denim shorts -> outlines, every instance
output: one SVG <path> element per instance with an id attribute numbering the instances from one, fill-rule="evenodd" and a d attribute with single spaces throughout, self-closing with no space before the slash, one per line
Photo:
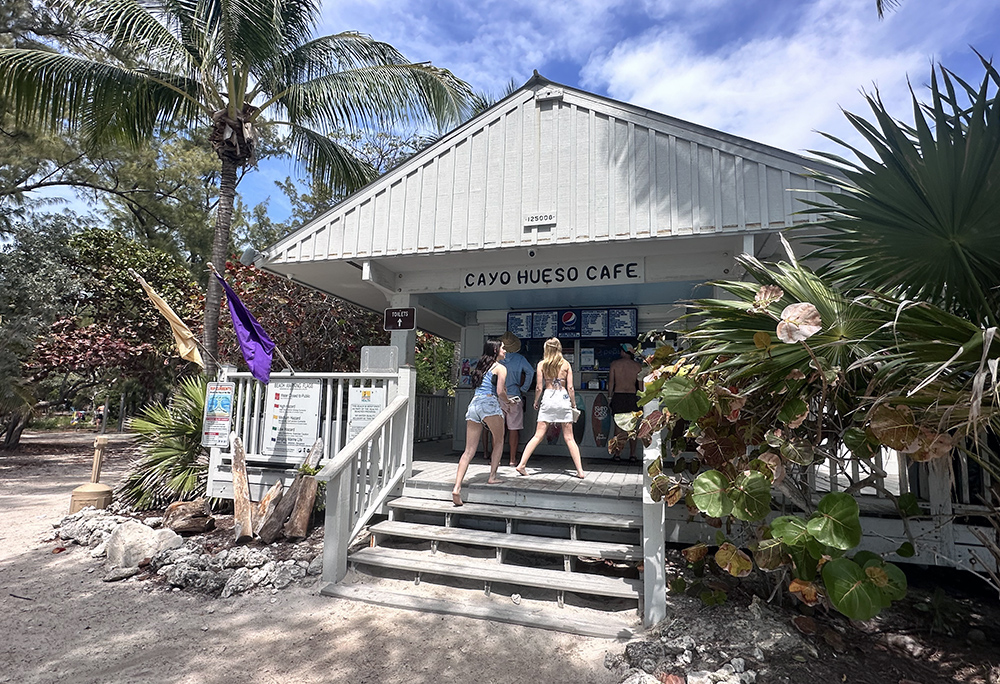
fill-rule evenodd
<path id="1" fill-rule="evenodd" d="M 466 415 L 466 420 L 469 420 L 482 423 L 485 417 L 503 415 L 496 395 L 476 395 L 470 402 Z"/>

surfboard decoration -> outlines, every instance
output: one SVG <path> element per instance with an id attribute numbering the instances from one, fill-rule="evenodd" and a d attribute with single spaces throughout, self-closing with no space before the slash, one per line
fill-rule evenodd
<path id="1" fill-rule="evenodd" d="M 585 401 L 583 396 L 576 394 L 576 403 L 577 407 L 581 412 L 580 419 L 575 422 L 573 426 L 573 430 L 574 438 L 577 444 L 581 444 L 586 431 L 586 418 L 587 414 Z"/>
<path id="2" fill-rule="evenodd" d="M 611 411 L 604 393 L 600 393 L 596 395 L 592 405 L 591 414 L 592 429 L 596 445 L 597 447 L 605 447 L 610 435 L 612 419 Z"/>

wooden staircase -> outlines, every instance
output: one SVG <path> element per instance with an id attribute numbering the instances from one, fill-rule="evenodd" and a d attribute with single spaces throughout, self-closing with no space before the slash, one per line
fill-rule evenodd
<path id="1" fill-rule="evenodd" d="M 353 571 L 339 584 L 327 584 L 321 591 L 324 595 L 356 599 L 383 605 L 506 622 L 606 638 L 628 638 L 639 629 L 638 610 L 644 587 L 636 569 L 642 562 L 641 514 L 635 501 L 592 493 L 526 490 L 517 486 L 469 484 L 462 491 L 467 504 L 455 508 L 451 502 L 449 482 L 410 481 L 404 486 L 402 496 L 388 501 L 388 517 L 369 526 L 371 546 L 354 550 L 347 559 Z M 561 473 L 551 479 L 568 477 Z"/>

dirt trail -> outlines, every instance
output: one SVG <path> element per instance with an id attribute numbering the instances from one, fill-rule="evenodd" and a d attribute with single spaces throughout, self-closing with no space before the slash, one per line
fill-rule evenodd
<path id="1" fill-rule="evenodd" d="M 97 683 L 313 683 L 327 682 L 428 684 L 442 682 L 561 682 L 609 684 L 616 679 L 603 665 L 606 652 L 622 653 L 622 643 L 482 621 L 383 608 L 319 596 L 319 582 L 312 579 L 279 592 L 244 595 L 224 600 L 184 592 L 166 591 L 150 582 L 102 583 L 101 561 L 90 558 L 89 550 L 74 546 L 55 554 L 58 543 L 40 541 L 67 512 L 72 488 L 89 481 L 94 433 L 26 434 L 20 451 L 0 456 L 0 612 L 0 681 L 22 684 L 50 682 Z M 114 486 L 133 454 L 126 438 L 113 434 L 101 481 Z"/>

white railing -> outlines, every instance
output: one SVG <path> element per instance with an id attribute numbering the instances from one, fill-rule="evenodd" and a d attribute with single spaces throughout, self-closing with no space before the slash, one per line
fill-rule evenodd
<path id="1" fill-rule="evenodd" d="M 324 453 L 327 458 L 339 451 L 343 445 L 347 435 L 347 404 L 350 387 L 386 388 L 386 398 L 397 396 L 399 385 L 398 373 L 347 372 L 325 373 L 271 373 L 271 381 L 317 381 L 321 382 L 320 433 L 324 443 Z M 226 374 L 221 380 L 236 383 L 234 402 L 233 429 L 242 440 L 249 460 L 297 465 L 301 458 L 292 456 L 264 455 L 262 447 L 266 408 L 266 387 L 253 379 L 249 373 L 239 372 Z"/>
<path id="2" fill-rule="evenodd" d="M 415 441 L 426 441 L 437 440 L 453 436 L 454 428 L 454 397 L 442 395 L 417 394 L 416 398 Z"/>
<path id="3" fill-rule="evenodd" d="M 346 575 L 348 547 L 375 513 L 380 511 L 389 495 L 403 482 L 412 470 L 415 370 L 401 368 L 398 393 L 381 413 L 327 463 L 317 475 L 317 479 L 327 482 L 324 540 L 323 580 L 338 583 Z"/>

